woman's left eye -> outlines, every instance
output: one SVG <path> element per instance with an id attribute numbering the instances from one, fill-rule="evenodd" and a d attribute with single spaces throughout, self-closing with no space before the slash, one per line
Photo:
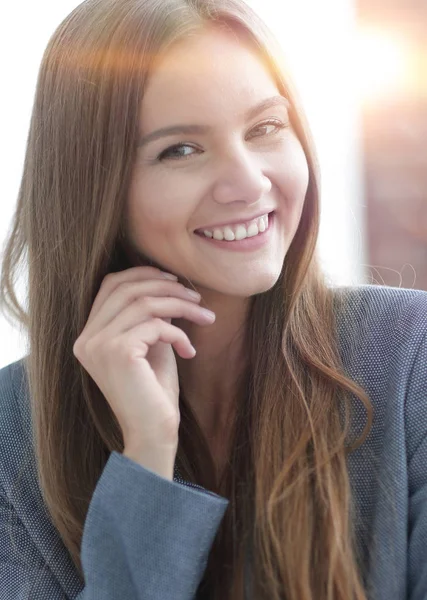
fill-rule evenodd
<path id="1" fill-rule="evenodd" d="M 258 135 L 256 133 L 254 137 L 260 137 L 264 135 L 269 135 L 283 129 L 288 126 L 280 120 L 269 120 L 260 124 L 253 129 L 252 128 L 252 132 L 259 130 L 262 132 Z M 270 128 L 274 129 L 271 131 L 264 131 Z"/>

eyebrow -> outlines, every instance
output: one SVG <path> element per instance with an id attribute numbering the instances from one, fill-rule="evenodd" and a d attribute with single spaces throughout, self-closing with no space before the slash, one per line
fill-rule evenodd
<path id="1" fill-rule="evenodd" d="M 148 134 L 140 138 L 138 142 L 138 147 L 144 146 L 151 142 L 163 137 L 181 134 L 205 134 L 212 130 L 212 127 L 205 125 L 187 124 L 189 125 L 175 125 L 159 129 Z M 289 100 L 285 97 L 280 95 L 276 95 L 262 101 L 250 109 L 245 116 L 248 121 L 264 110 L 277 106 L 284 106 L 289 109 L 291 105 Z"/>

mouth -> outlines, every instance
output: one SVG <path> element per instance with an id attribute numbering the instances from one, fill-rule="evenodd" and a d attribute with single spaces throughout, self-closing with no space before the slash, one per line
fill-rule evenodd
<path id="1" fill-rule="evenodd" d="M 264 246 L 270 240 L 274 230 L 276 211 L 273 211 L 258 219 L 252 221 L 248 228 L 239 225 L 202 231 L 198 230 L 194 232 L 199 239 L 211 246 L 223 249 L 239 251 L 250 250 L 255 250 Z"/>
<path id="2" fill-rule="evenodd" d="M 239 241 L 247 238 L 252 237 L 264 232 L 268 227 L 269 220 L 275 211 L 271 211 L 258 217 L 245 222 L 236 222 L 229 224 L 225 224 L 221 226 L 216 226 L 194 229 L 195 234 L 215 239 L 219 241 L 223 240 L 230 241 Z"/>

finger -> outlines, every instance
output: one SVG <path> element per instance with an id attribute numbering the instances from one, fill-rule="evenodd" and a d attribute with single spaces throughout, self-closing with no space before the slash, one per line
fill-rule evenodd
<path id="1" fill-rule="evenodd" d="M 200 325 L 207 325 L 212 323 L 214 319 L 210 318 L 209 313 L 198 305 L 187 301 L 175 298 L 153 298 L 145 296 L 134 302 L 125 309 L 103 329 L 92 337 L 101 340 L 97 343 L 101 345 L 110 339 L 117 337 L 135 327 L 140 323 L 155 319 L 172 319 L 183 318 Z"/>
<path id="2" fill-rule="evenodd" d="M 165 273 L 159 269 L 146 266 L 148 267 L 134 267 L 118 272 L 107 274 L 103 280 L 93 303 L 89 317 L 97 312 L 99 308 L 112 293 L 123 283 L 135 283 L 151 279 L 163 281 L 169 281 L 165 277 Z"/>
<path id="3" fill-rule="evenodd" d="M 193 346 L 187 334 L 180 328 L 171 324 L 167 323 L 161 319 L 153 319 L 133 329 L 129 343 L 133 344 L 133 334 L 136 337 L 141 336 L 149 346 L 149 350 L 159 342 L 170 344 L 182 358 L 192 358 L 196 355 L 196 350 Z"/>
<path id="4" fill-rule="evenodd" d="M 163 280 L 149 280 L 144 282 L 122 283 L 114 293 L 105 299 L 104 304 L 99 307 L 97 313 L 91 314 L 85 327 L 84 337 L 89 337 L 94 335 L 106 326 L 121 313 L 134 303 L 141 302 L 140 313 L 140 318 L 143 318 L 144 304 L 149 305 L 149 303 L 144 303 L 144 298 L 156 298 L 155 303 L 161 298 L 179 298 L 197 305 L 200 301 L 200 294 L 196 297 L 190 296 L 190 291 L 180 283 Z M 147 313 L 147 317 L 151 314 L 152 313 Z"/>
<path id="5" fill-rule="evenodd" d="M 159 318 L 155 318 L 138 325 L 116 337 L 112 338 L 109 343 L 103 345 L 103 353 L 106 353 L 109 360 L 126 360 L 131 362 L 147 358 L 148 351 L 159 342 L 167 343 L 172 345 L 180 356 L 184 358 L 194 357 L 195 351 L 188 337 L 183 330 L 173 325 L 167 323 Z"/>

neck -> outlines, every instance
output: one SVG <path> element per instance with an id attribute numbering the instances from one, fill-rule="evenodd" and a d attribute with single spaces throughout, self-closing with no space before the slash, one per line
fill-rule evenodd
<path id="1" fill-rule="evenodd" d="M 247 299 L 238 297 L 226 298 L 201 291 L 203 299 L 200 304 L 215 312 L 217 320 L 211 325 L 202 327 L 183 319 L 174 320 L 173 323 L 185 331 L 198 352 L 193 359 L 183 359 L 176 354 L 181 389 L 185 397 L 206 435 L 214 436 L 222 432 L 233 411 L 233 400 L 235 396 L 237 380 L 244 365 L 244 356 L 242 344 L 248 303 Z"/>

